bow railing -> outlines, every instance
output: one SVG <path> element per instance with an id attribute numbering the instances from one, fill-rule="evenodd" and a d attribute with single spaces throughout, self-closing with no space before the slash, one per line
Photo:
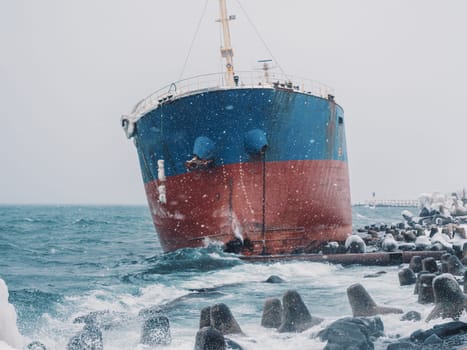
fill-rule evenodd
<path id="1" fill-rule="evenodd" d="M 281 89 L 299 92 L 325 98 L 334 95 L 333 89 L 326 85 L 316 81 L 287 75 L 270 72 L 265 73 L 260 71 L 244 71 L 235 73 L 235 87 L 228 86 L 225 80 L 225 73 L 215 73 L 200 75 L 178 81 L 167 85 L 151 94 L 136 104 L 131 114 L 131 118 L 138 118 L 148 112 L 162 104 L 179 97 L 207 91 L 222 89 L 251 88 L 272 88 Z"/>

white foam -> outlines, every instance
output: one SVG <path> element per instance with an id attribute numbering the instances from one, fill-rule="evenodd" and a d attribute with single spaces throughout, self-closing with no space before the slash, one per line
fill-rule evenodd
<path id="1" fill-rule="evenodd" d="M 9 295 L 8 288 L 4 280 L 0 278 L 0 342 L 0 346 L 2 342 L 16 348 L 21 348 L 23 344 L 23 339 L 17 327 L 16 320 L 17 322 L 17 315 L 14 306 L 9 303 L 8 299 Z"/>
<path id="2" fill-rule="evenodd" d="M 332 272 L 342 268 L 338 265 L 334 265 L 318 263 L 300 262 L 291 262 L 287 263 L 257 264 L 258 265 L 246 264 L 239 265 L 227 270 L 222 270 L 204 274 L 202 279 L 196 279 L 185 281 L 180 285 L 184 288 L 207 288 L 222 285 L 239 283 L 260 282 L 265 281 L 270 275 L 277 275 L 291 282 L 298 282 L 306 280 L 315 279 L 324 276 L 332 275 Z"/>
<path id="3" fill-rule="evenodd" d="M 150 286 L 142 288 L 138 295 L 124 294 L 117 294 L 107 291 L 95 291 L 86 295 L 82 296 L 66 297 L 67 300 L 82 306 L 75 317 L 94 311 L 98 311 L 107 310 L 113 312 L 124 312 L 136 315 L 140 309 L 150 306 L 157 305 L 161 305 L 186 294 L 187 291 L 179 288 L 160 284 L 155 284 Z"/>
<path id="4" fill-rule="evenodd" d="M 413 286 L 399 286 L 397 282 L 399 267 L 365 267 L 357 266 L 344 268 L 338 265 L 296 261 L 291 262 L 264 264 L 242 264 L 229 269 L 206 272 L 199 274 L 187 274 L 185 278 L 172 280 L 170 285 L 158 283 L 140 289 L 137 294 L 119 293 L 114 290 L 103 290 L 67 298 L 63 306 L 68 312 L 59 309 L 60 317 L 45 315 L 41 318 L 45 324 L 37 339 L 44 343 L 50 350 L 66 348 L 67 341 L 82 328 L 82 324 L 72 324 L 74 317 L 93 311 L 122 311 L 133 318 L 123 322 L 121 327 L 104 331 L 104 346 L 106 350 L 149 350 L 139 343 L 141 332 L 141 323 L 136 316 L 140 309 L 169 302 L 190 292 L 186 288 L 212 287 L 238 283 L 234 288 L 221 289 L 224 295 L 212 297 L 206 294 L 206 299 L 190 299 L 170 315 L 172 344 L 163 348 L 169 350 L 192 350 L 199 323 L 199 311 L 204 306 L 224 301 L 230 308 L 246 336 L 228 336 L 247 349 L 274 350 L 293 348 L 323 349 L 325 344 L 316 337 L 318 332 L 337 319 L 351 315 L 351 310 L 346 296 L 346 288 L 353 283 L 361 283 L 368 291 L 378 305 L 382 305 L 401 308 L 406 312 L 412 310 L 422 313 L 422 320 L 417 322 L 400 322 L 401 315 L 382 315 L 386 335 L 376 341 L 375 349 L 385 349 L 387 345 L 386 341 L 395 341 L 398 336 L 406 337 L 418 329 L 428 329 L 440 321 L 423 322 L 434 305 L 420 305 L 417 301 L 417 295 L 413 295 Z M 263 304 L 266 297 L 281 297 L 287 289 L 297 289 L 301 295 L 311 314 L 326 319 L 323 323 L 299 334 L 291 333 L 279 333 L 275 330 L 261 327 L 260 323 Z M 286 281 L 282 284 L 268 284 L 262 283 L 269 275 L 278 275 Z M 384 269 L 386 273 L 377 278 L 363 278 L 366 274 L 375 272 Z M 460 319 L 467 320 L 467 313 Z"/>
<path id="5" fill-rule="evenodd" d="M 257 324 L 249 323 L 251 324 L 242 325 L 242 329 L 247 336 L 227 336 L 239 344 L 245 349 L 283 350 L 284 349 L 305 349 L 320 350 L 324 348 L 325 344 L 318 339 L 320 338 L 313 337 L 324 327 L 321 325 L 316 326 L 301 333 L 280 333 L 273 329 L 266 329 Z"/>

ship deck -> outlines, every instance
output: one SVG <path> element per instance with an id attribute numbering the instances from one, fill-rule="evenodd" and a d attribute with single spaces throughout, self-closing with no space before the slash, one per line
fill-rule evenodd
<path id="1" fill-rule="evenodd" d="M 152 93 L 138 102 L 131 113 L 125 117 L 130 119 L 134 122 L 152 110 L 164 104 L 186 96 L 223 89 L 250 88 L 261 88 L 282 89 L 324 98 L 335 95 L 333 89 L 325 84 L 312 80 L 288 75 L 269 72 L 266 77 L 262 72 L 254 71 L 242 71 L 236 73 L 239 78 L 237 85 L 233 86 L 228 85 L 225 80 L 225 73 L 212 73 L 200 75 L 173 82 Z"/>

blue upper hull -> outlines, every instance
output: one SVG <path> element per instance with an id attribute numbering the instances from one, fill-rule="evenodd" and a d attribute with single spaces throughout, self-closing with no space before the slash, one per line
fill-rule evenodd
<path id="1" fill-rule="evenodd" d="M 284 89 L 262 88 L 235 88 L 210 91 L 178 98 L 164 104 L 149 112 L 137 121 L 135 136 L 144 182 L 147 183 L 157 179 L 157 160 L 165 159 L 165 175 L 169 176 L 186 173 L 186 162 L 196 154 L 201 158 L 210 157 L 216 165 L 229 164 L 247 161 L 253 157 L 255 147 L 261 147 L 264 142 L 267 146 L 265 161 L 311 160 L 336 160 L 347 161 L 343 109 L 332 100 Z"/>

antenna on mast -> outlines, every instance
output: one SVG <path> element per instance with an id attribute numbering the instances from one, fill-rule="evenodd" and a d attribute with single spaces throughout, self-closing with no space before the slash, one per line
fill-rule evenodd
<path id="1" fill-rule="evenodd" d="M 220 18 L 217 22 L 221 22 L 223 35 L 223 45 L 220 50 L 221 51 L 221 55 L 226 61 L 226 82 L 227 86 L 235 86 L 234 78 L 233 57 L 233 50 L 231 44 L 229 21 L 234 19 L 237 17 L 234 15 L 227 16 L 226 0 L 220 0 Z"/>
<path id="2" fill-rule="evenodd" d="M 262 68 L 261 68 L 264 72 L 264 80 L 266 84 L 268 84 L 270 83 L 269 70 L 270 69 L 269 64 L 269 63 L 273 61 L 270 59 L 264 59 L 256 61 L 259 63 L 263 63 Z"/>

